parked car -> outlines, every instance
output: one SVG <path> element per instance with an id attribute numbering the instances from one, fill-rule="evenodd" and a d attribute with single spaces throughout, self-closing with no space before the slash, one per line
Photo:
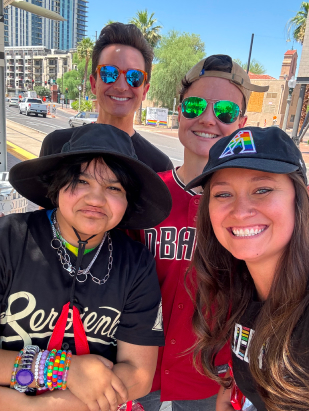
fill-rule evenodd
<path id="1" fill-rule="evenodd" d="M 19 105 L 19 98 L 17 97 L 15 98 L 11 98 L 9 101 L 9 107 L 12 106 L 18 107 Z"/>
<path id="2" fill-rule="evenodd" d="M 38 116 L 38 114 L 42 114 L 43 117 L 46 118 L 47 112 L 47 105 L 42 103 L 42 99 L 25 97 L 26 98 L 23 98 L 19 104 L 19 113 L 21 114 L 25 113 L 28 117 L 32 113 Z"/>
<path id="3" fill-rule="evenodd" d="M 79 112 L 76 116 L 72 117 L 70 117 L 69 122 L 70 127 L 77 127 L 88 124 L 93 123 L 94 123 L 97 121 L 98 115 L 100 113 L 94 112 Z"/>

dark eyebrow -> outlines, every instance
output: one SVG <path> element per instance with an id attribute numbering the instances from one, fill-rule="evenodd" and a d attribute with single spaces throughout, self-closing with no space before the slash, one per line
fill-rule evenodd
<path id="1" fill-rule="evenodd" d="M 255 176 L 257 177 L 254 177 L 249 181 L 253 182 L 264 181 L 262 180 L 274 181 L 275 183 L 276 179 L 274 177 L 270 176 Z M 217 182 L 213 182 L 215 183 L 211 184 L 211 189 L 216 186 L 222 186 L 229 185 L 229 183 L 223 181 L 219 181 Z"/>
<path id="2" fill-rule="evenodd" d="M 92 175 L 88 173 L 84 172 L 81 172 L 80 175 L 80 177 L 83 177 L 91 180 L 95 180 L 96 178 Z M 119 180 L 115 179 L 117 180 L 107 179 L 103 179 L 109 184 L 113 184 L 120 183 Z"/>

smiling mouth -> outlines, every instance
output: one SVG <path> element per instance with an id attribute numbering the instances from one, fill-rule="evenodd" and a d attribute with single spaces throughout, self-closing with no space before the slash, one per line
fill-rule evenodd
<path id="1" fill-rule="evenodd" d="M 236 237 L 252 237 L 257 235 L 263 232 L 269 227 L 265 226 L 262 226 L 264 227 L 260 227 L 242 228 L 230 228 L 230 232 Z"/>
<path id="2" fill-rule="evenodd" d="M 118 101 L 127 101 L 131 99 L 128 97 L 122 97 L 110 96 L 111 99 Z"/>
<path id="3" fill-rule="evenodd" d="M 193 131 L 194 134 L 200 137 L 211 139 L 219 137 L 218 135 L 214 134 L 201 132 Z"/>

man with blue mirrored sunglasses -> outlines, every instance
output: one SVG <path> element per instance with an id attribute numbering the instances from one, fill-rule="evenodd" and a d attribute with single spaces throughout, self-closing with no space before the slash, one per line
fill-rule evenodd
<path id="1" fill-rule="evenodd" d="M 97 122 L 114 126 L 124 131 L 130 135 L 136 154 L 140 160 L 157 172 L 172 169 L 173 165 L 168 157 L 134 130 L 133 125 L 134 114 L 145 99 L 150 86 L 151 70 L 153 55 L 153 50 L 144 38 L 141 32 L 134 24 L 113 23 L 103 28 L 93 50 L 92 61 L 92 71 L 90 78 L 92 92 L 97 98 L 99 114 Z M 55 130 L 45 137 L 42 146 L 40 156 L 57 153 L 61 151 L 62 146 L 71 138 L 74 129 Z"/>
<path id="2" fill-rule="evenodd" d="M 151 393 L 139 400 L 147 411 L 159 411 L 162 401 L 172 401 L 172 411 L 215 411 L 216 396 L 219 386 L 194 369 L 192 348 L 196 340 L 191 322 L 194 306 L 185 286 L 185 274 L 190 265 L 195 246 L 196 215 L 202 192 L 201 186 L 188 191 L 184 190 L 185 185 L 202 172 L 208 160 L 210 148 L 221 138 L 229 135 L 239 128 L 244 127 L 247 119 L 245 113 L 251 91 L 266 91 L 266 88 L 259 88 L 251 83 L 248 74 L 227 55 L 213 55 L 201 61 L 188 72 L 183 80 L 180 94 L 179 117 L 179 138 L 184 147 L 184 165 L 173 170 L 159 173 L 171 192 L 173 204 L 169 217 L 156 227 L 141 231 L 141 238 L 155 256 L 157 270 L 162 296 L 163 322 L 166 341 L 165 347 L 159 349 L 158 362 Z M 230 348 L 227 344 L 219 355 L 216 363 L 219 375 L 224 376 L 230 354 Z M 194 298 L 194 285 L 186 283 Z"/>

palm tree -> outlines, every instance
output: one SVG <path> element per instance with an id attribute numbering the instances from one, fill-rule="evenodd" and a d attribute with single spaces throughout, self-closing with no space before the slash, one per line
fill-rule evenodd
<path id="1" fill-rule="evenodd" d="M 94 46 L 94 42 L 89 38 L 84 38 L 78 43 L 77 48 L 77 53 L 78 57 L 80 60 L 85 59 L 85 68 L 83 86 L 83 98 L 85 98 L 86 90 L 86 86 L 88 69 L 88 65 L 91 58 Z"/>
<path id="2" fill-rule="evenodd" d="M 287 26 L 287 30 L 288 38 L 290 38 L 290 34 L 292 33 L 292 37 L 298 42 L 302 44 L 303 44 L 306 26 L 306 22 L 308 14 L 309 6 L 309 2 L 302 2 L 301 4 L 300 11 L 297 12 L 295 16 L 288 21 Z"/>
<path id="3" fill-rule="evenodd" d="M 135 25 L 139 28 L 142 33 L 144 37 L 151 46 L 152 48 L 156 47 L 161 38 L 160 31 L 163 28 L 160 25 L 156 26 L 153 25 L 158 21 L 154 17 L 154 12 L 149 17 L 147 9 L 144 10 L 138 11 L 137 10 L 136 17 L 135 16 L 128 22 Z"/>
<path id="4" fill-rule="evenodd" d="M 154 18 L 154 13 L 152 13 L 149 16 L 146 8 L 145 10 L 137 11 L 136 16 L 131 19 L 128 23 L 136 25 L 142 33 L 144 37 L 151 46 L 152 48 L 156 47 L 161 39 L 160 31 L 163 27 L 159 25 L 155 26 L 157 19 Z M 136 114 L 136 121 L 135 119 L 136 124 L 141 124 L 142 104 L 141 104 L 139 109 Z"/>

